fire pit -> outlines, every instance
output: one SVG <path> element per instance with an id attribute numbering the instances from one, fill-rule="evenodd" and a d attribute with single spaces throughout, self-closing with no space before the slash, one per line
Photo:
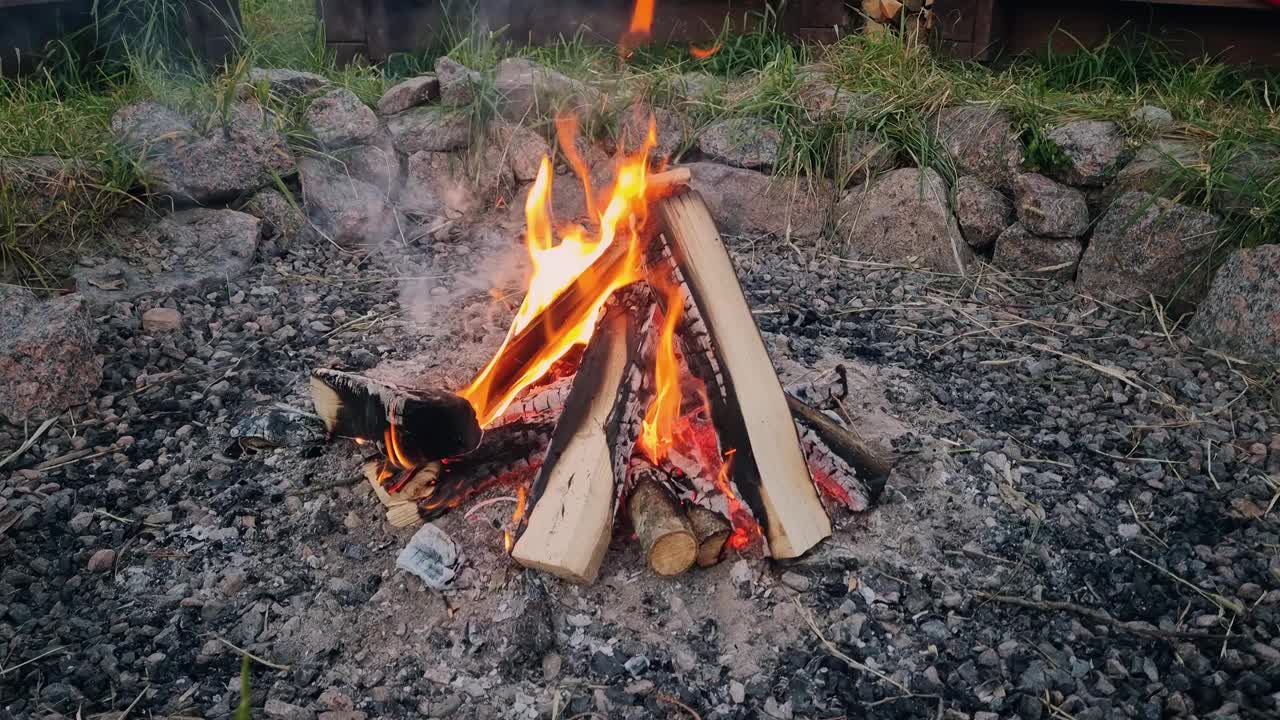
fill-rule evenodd
<path id="1" fill-rule="evenodd" d="M 865 509 L 876 499 L 891 465 L 890 459 L 825 414 L 784 393 L 710 214 L 698 193 L 688 189 L 688 170 L 651 171 L 649 158 L 657 136 L 651 122 L 648 137 L 638 151 L 618 154 L 612 188 L 599 194 L 582 173 L 592 223 L 553 230 L 550 161 L 545 157 L 525 207 L 527 245 L 533 269 L 525 297 L 501 347 L 468 385 L 454 392 L 397 387 L 336 370 L 318 369 L 312 375 L 313 400 L 331 435 L 349 437 L 378 450 L 367 470 L 395 525 L 428 521 L 499 482 L 515 485 L 518 499 L 503 545 L 518 563 L 582 583 L 595 580 L 617 516 L 626 515 L 653 572 L 668 576 L 717 562 L 726 547 L 740 550 L 758 544 L 774 559 L 798 558 L 831 534 L 828 508 Z M 560 135 L 567 154 L 573 146 L 570 132 Z"/>

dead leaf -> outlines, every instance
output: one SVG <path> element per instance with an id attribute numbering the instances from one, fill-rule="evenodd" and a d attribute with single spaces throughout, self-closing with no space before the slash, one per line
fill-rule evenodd
<path id="1" fill-rule="evenodd" d="M 1258 519 L 1264 516 L 1265 511 L 1252 501 L 1246 498 L 1236 498 L 1231 501 L 1232 508 L 1241 516 L 1250 519 Z"/>

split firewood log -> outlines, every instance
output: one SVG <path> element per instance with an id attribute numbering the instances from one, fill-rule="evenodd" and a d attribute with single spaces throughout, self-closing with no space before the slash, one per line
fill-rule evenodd
<path id="1" fill-rule="evenodd" d="M 683 304 L 678 339 L 690 371 L 705 383 L 712 420 L 718 435 L 721 453 L 734 451 L 731 480 L 763 530 L 772 557 L 782 559 L 798 557 L 831 534 L 831 524 L 812 482 L 787 401 L 743 293 L 733 265 L 704 202 L 696 192 L 689 191 L 661 200 L 656 207 L 662 234 Z"/>
<path id="2" fill-rule="evenodd" d="M 589 342 L 537 476 L 529 491 L 529 505 L 511 555 L 521 565 L 546 571 L 572 581 L 590 583 L 596 577 L 611 536 L 621 480 L 640 429 L 640 421 L 651 389 L 645 381 L 645 326 L 651 316 L 649 292 L 619 292 L 610 301 Z"/>
<path id="3" fill-rule="evenodd" d="M 480 443 L 482 433 L 472 406 L 464 399 L 447 391 L 409 389 L 346 372 L 328 369 L 315 369 L 311 376 L 311 392 L 314 405 L 330 436 L 340 436 L 381 443 L 388 457 L 400 468 L 415 468 L 440 459 L 459 456 L 474 450 Z"/>
<path id="4" fill-rule="evenodd" d="M 688 509 L 688 518 L 698 543 L 696 561 L 699 567 L 711 567 L 720 561 L 725 544 L 733 532 L 732 524 L 720 513 L 693 503 Z"/>
<path id="5" fill-rule="evenodd" d="M 630 487 L 627 496 L 627 509 L 633 529 L 641 545 L 647 564 L 657 575 L 670 576 L 681 574 L 694 565 L 699 555 L 699 540 L 679 501 L 670 488 L 663 472 L 646 461 L 638 460 L 632 463 Z"/>

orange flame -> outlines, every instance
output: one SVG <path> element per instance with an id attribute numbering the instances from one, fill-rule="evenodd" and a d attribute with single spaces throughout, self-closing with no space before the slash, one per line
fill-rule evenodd
<path id="1" fill-rule="evenodd" d="M 655 0 L 636 0 L 628 29 L 621 37 L 618 44 L 620 54 L 624 59 L 630 56 L 632 51 L 651 36 L 654 11 Z"/>
<path id="2" fill-rule="evenodd" d="M 655 362 L 655 380 L 656 392 L 643 420 L 638 447 L 652 463 L 659 464 L 664 460 L 672 444 L 675 424 L 679 416 L 681 397 L 679 381 L 679 367 L 675 351 L 675 331 L 681 314 L 683 302 L 678 290 L 671 284 L 666 290 L 667 300 L 667 309 L 659 338 Z"/>
<path id="3" fill-rule="evenodd" d="M 615 181 L 603 210 L 593 205 L 592 215 L 599 230 L 598 239 L 579 226 L 566 229 L 557 243 L 553 233 L 550 204 L 552 177 L 549 159 L 544 156 L 526 202 L 526 244 L 532 266 L 527 293 L 509 329 L 506 339 L 485 368 L 459 394 L 471 403 L 482 427 L 498 417 L 523 389 L 541 378 L 568 350 L 590 340 L 600 312 L 609 296 L 616 290 L 640 278 L 639 228 L 647 218 L 646 184 L 648 152 L 657 142 L 652 122 L 648 137 L 636 154 L 622 154 L 617 165 Z M 589 310 L 578 322 L 562 327 L 547 326 L 548 340 L 524 373 L 513 382 L 497 386 L 498 372 L 506 348 L 516 334 L 525 328 L 569 286 L 586 284 L 590 295 Z M 601 276 L 592 266 L 614 242 L 625 242 L 627 255 L 621 271 Z M 576 125 L 571 121 L 560 121 L 562 148 L 584 180 L 590 198 L 586 166 L 571 148 Z"/>
<path id="4" fill-rule="evenodd" d="M 636 0 L 629 28 L 629 33 L 634 34 L 642 34 L 646 35 L 651 32 L 654 13 L 655 0 Z"/>
<path id="5" fill-rule="evenodd" d="M 717 40 L 710 48 L 700 48 L 691 44 L 689 48 L 691 56 L 697 60 L 705 60 L 716 54 L 721 48 L 721 42 Z"/>
<path id="6" fill-rule="evenodd" d="M 413 467 L 413 463 L 410 462 L 400 446 L 395 424 L 390 424 L 384 434 L 384 442 L 389 460 L 393 464 L 402 469 L 407 469 Z"/>

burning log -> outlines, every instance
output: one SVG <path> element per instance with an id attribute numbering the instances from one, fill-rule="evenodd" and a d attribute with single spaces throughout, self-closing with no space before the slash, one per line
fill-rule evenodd
<path id="1" fill-rule="evenodd" d="M 387 509 L 387 519 L 393 526 L 402 527 L 435 519 L 470 496 L 497 485 L 522 479 L 538 468 L 551 434 L 551 423 L 528 423 L 512 424 L 490 430 L 479 448 L 465 456 L 408 469 L 398 469 L 379 459 L 365 464 L 364 472 L 379 499 Z"/>
<path id="2" fill-rule="evenodd" d="M 648 566 L 658 575 L 671 576 L 682 574 L 698 560 L 700 545 L 689 518 L 685 515 L 677 498 L 668 485 L 667 474 L 642 459 L 632 462 L 631 485 L 627 499 L 627 510 L 634 530 L 641 544 Z"/>
<path id="3" fill-rule="evenodd" d="M 721 450 L 733 450 L 732 480 L 764 531 L 771 555 L 776 559 L 796 558 L 830 535 L 832 527 L 812 482 L 787 401 L 737 279 L 737 275 L 704 202 L 696 192 L 686 192 L 659 201 L 657 208 L 684 301 L 684 326 L 679 338 L 691 372 L 706 384 L 712 420 L 719 434 Z"/>
<path id="4" fill-rule="evenodd" d="M 845 428 L 821 411 L 793 396 L 787 394 L 787 403 L 801 430 L 802 443 L 808 440 L 810 445 L 820 445 L 840 460 L 857 476 L 852 481 L 860 488 L 864 501 L 851 509 L 862 510 L 880 495 L 894 464 L 894 458 L 890 453 L 868 442 L 853 430 Z M 805 454 L 810 455 L 822 455 L 820 449 Z M 842 481 L 847 490 L 850 483 Z M 807 437 L 808 432 L 814 433 L 812 438 Z"/>
<path id="5" fill-rule="evenodd" d="M 587 583 L 595 579 L 610 539 L 617 502 L 619 482 L 639 431 L 639 417 L 642 412 L 643 368 L 639 318 L 652 313 L 632 307 L 625 292 L 608 304 L 587 348 L 539 472 L 529 492 L 529 512 L 511 555 L 521 565 L 546 571 L 566 579 Z"/>
<path id="6" fill-rule="evenodd" d="M 539 365 L 546 360 L 546 347 L 553 345 L 557 335 L 563 333 L 564 328 L 574 327 L 588 319 L 597 306 L 601 288 L 609 285 L 609 278 L 625 276 L 628 264 L 632 259 L 626 242 L 615 242 L 610 244 L 596 260 L 570 284 L 545 308 L 510 338 L 501 351 L 464 392 L 469 396 L 482 399 L 482 406 L 476 409 L 481 422 L 487 424 L 511 395 L 541 375 Z"/>
<path id="7" fill-rule="evenodd" d="M 398 468 L 415 468 L 440 459 L 462 455 L 475 449 L 480 443 L 482 433 L 472 406 L 463 398 L 445 391 L 408 389 L 349 373 L 328 369 L 315 369 L 310 381 L 313 403 L 329 434 L 384 443 L 387 455 Z"/>
<path id="8" fill-rule="evenodd" d="M 696 561 L 699 567 L 709 567 L 717 564 L 720 560 L 723 549 L 733 530 L 730 521 L 719 513 L 699 505 L 691 505 L 688 510 L 688 518 L 698 543 Z"/>

